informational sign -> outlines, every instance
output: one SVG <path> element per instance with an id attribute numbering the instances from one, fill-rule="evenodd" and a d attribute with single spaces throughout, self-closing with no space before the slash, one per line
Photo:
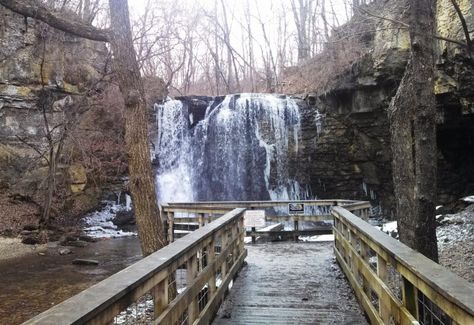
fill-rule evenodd
<path id="1" fill-rule="evenodd" d="M 289 215 L 304 215 L 305 211 L 304 207 L 304 203 L 289 203 L 288 206 L 288 211 Z"/>
<path id="2" fill-rule="evenodd" d="M 264 227 L 265 225 L 265 211 L 263 210 L 246 210 L 244 214 L 244 227 Z"/>

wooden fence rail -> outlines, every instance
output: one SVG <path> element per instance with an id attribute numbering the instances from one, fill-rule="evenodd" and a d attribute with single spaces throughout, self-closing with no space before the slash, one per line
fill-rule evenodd
<path id="1" fill-rule="evenodd" d="M 333 206 L 342 206 L 346 209 L 353 212 L 363 219 L 368 219 L 370 211 L 370 202 L 364 201 L 333 199 L 335 200 L 276 201 L 226 201 L 204 202 L 178 203 L 166 203 L 162 205 L 161 210 L 162 218 L 165 223 L 168 241 L 173 242 L 175 238 L 174 228 L 177 223 L 195 223 L 200 227 L 213 221 L 232 209 L 238 208 L 255 209 L 264 209 L 269 210 L 266 214 L 266 221 L 277 222 L 293 222 L 295 231 L 285 231 L 285 233 L 294 233 L 294 235 L 312 235 L 317 234 L 310 231 L 306 232 L 298 229 L 301 222 L 309 222 L 332 221 L 332 216 L 330 212 Z M 301 203 L 319 213 L 309 213 L 298 215 L 290 215 L 287 213 L 276 213 L 288 207 L 288 203 Z M 331 229 L 325 231 L 321 229 L 322 233 L 330 233 Z"/>
<path id="2" fill-rule="evenodd" d="M 245 209 L 234 209 L 215 221 L 172 243 L 151 255 L 58 305 L 26 322 L 25 324 L 113 324 L 116 316 L 144 297 L 149 296 L 153 301 L 153 314 L 147 323 L 176 324 L 208 324 L 217 310 L 231 281 L 242 266 L 247 253 L 244 244 L 243 216 Z M 186 271 L 186 287 L 180 292 L 177 287 L 177 271 Z"/>
<path id="3" fill-rule="evenodd" d="M 333 206 L 332 213 L 334 217 L 335 253 L 337 259 L 353 288 L 357 297 L 373 324 L 474 324 L 474 286 L 443 267 L 375 228 L 360 218 L 343 208 Z"/>

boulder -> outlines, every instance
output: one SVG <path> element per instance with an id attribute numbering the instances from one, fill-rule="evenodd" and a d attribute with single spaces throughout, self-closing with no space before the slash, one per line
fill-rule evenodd
<path id="1" fill-rule="evenodd" d="M 121 227 L 133 225 L 136 223 L 134 213 L 133 211 L 118 211 L 114 219 L 112 221 L 116 226 Z"/>
<path id="2" fill-rule="evenodd" d="M 67 255 L 72 253 L 72 251 L 70 249 L 66 248 L 60 248 L 58 251 L 59 255 Z"/>

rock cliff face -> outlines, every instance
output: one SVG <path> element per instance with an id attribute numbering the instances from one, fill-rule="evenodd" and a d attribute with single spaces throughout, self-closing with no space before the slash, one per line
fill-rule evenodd
<path id="1" fill-rule="evenodd" d="M 95 89 L 104 69 L 107 56 L 107 51 L 104 45 L 72 37 L 31 19 L 27 19 L 0 6 L 0 193 L 13 193 L 32 199 L 39 194 L 44 182 L 47 171 L 47 164 L 41 156 L 47 147 L 46 128 L 50 128 L 52 137 L 56 139 L 60 136 L 59 129 L 78 114 L 78 110 L 87 106 L 89 98 L 83 93 Z M 71 193 L 84 193 L 88 180 L 83 166 L 60 164 L 57 177 L 60 183 L 65 183 Z"/>
<path id="2" fill-rule="evenodd" d="M 335 37 L 342 37 L 352 33 L 356 35 L 356 43 L 366 43 L 364 52 L 342 71 L 323 74 L 318 69 L 312 70 L 311 66 L 321 66 L 321 58 L 329 59 L 326 52 L 303 68 L 316 76 L 307 75 L 299 70 L 299 76 L 306 80 L 317 77 L 328 78 L 327 82 L 315 81 L 291 88 L 292 76 L 288 78 L 287 92 L 304 92 L 306 101 L 313 109 L 309 109 L 303 131 L 305 146 L 304 156 L 311 163 L 308 173 L 313 191 L 323 198 L 339 197 L 365 199 L 371 199 L 378 203 L 388 217 L 393 211 L 393 189 L 391 173 L 391 158 L 389 129 L 386 110 L 402 76 L 407 61 L 409 48 L 409 36 L 406 30 L 398 28 L 392 21 L 404 21 L 402 6 L 394 6 L 394 2 L 379 0 L 363 8 L 367 11 L 393 20 L 374 19 L 375 25 L 370 29 L 362 24 L 359 16 L 340 29 L 346 33 Z M 474 61 L 460 46 L 447 42 L 440 42 L 435 89 L 439 111 L 438 141 L 439 149 L 439 204 L 455 203 L 461 196 L 474 192 L 474 95 Z M 449 0 L 439 0 L 438 5 L 438 32 L 441 36 L 462 41 L 463 37 L 458 18 Z M 471 0 L 458 0 L 471 31 L 474 26 L 474 8 Z M 313 126 L 317 108 L 324 116 L 323 131 L 317 136 Z M 345 45 L 350 46 L 351 41 L 347 41 Z M 375 27 L 377 32 L 370 32 Z"/>

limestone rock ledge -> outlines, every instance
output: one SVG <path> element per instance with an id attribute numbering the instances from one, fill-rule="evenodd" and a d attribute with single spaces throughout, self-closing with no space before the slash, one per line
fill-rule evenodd
<path id="1" fill-rule="evenodd" d="M 22 16 L 0 7 L 0 191 L 3 195 L 14 194 L 40 202 L 39 196 L 47 173 L 47 165 L 37 151 L 43 152 L 47 147 L 46 136 L 46 119 L 50 130 L 72 118 L 79 108 L 83 108 L 89 105 L 89 97 L 84 95 L 88 90 L 100 91 L 100 81 L 106 66 L 107 52 L 105 44 L 77 38 L 56 30 L 44 24 Z M 75 167 L 75 171 L 71 172 L 67 165 L 61 163 L 58 169 L 58 184 L 64 183 L 71 194 L 77 195 L 79 200 L 84 200 L 83 195 L 92 199 L 82 203 L 90 207 L 97 204 L 97 196 L 94 191 L 87 188 L 86 183 L 87 176 L 83 167 Z M 0 211 L 0 219 L 5 216 Z"/>

